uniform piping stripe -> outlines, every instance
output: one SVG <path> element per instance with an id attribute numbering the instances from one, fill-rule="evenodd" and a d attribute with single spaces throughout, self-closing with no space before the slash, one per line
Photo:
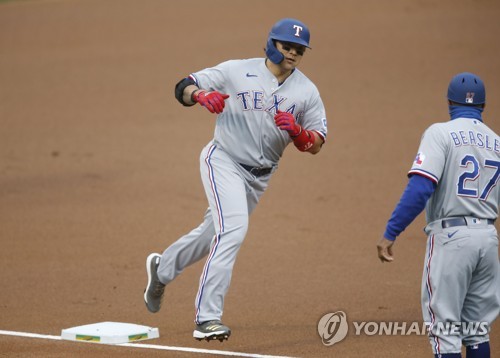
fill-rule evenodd
<path id="1" fill-rule="evenodd" d="M 207 165 L 208 170 L 208 174 L 210 181 L 212 191 L 216 205 L 218 214 L 218 220 L 220 232 L 224 232 L 224 225 L 222 211 L 220 206 L 220 202 L 219 197 L 217 191 L 217 187 L 214 178 L 213 168 L 210 161 L 211 160 L 211 156 L 215 150 L 217 146 L 213 145 L 212 145 L 209 150 L 206 158 L 205 157 L 205 162 Z"/>
<path id="2" fill-rule="evenodd" d="M 438 184 L 438 178 L 432 174 L 425 171 L 416 169 L 413 169 L 409 171 L 408 174 L 409 175 L 417 174 L 427 178 L 433 181 L 434 183 Z"/>
<path id="3" fill-rule="evenodd" d="M 196 86 L 198 86 L 199 88 L 199 84 L 197 78 L 192 74 L 190 74 L 189 77 L 190 78 L 195 82 Z"/>
<path id="4" fill-rule="evenodd" d="M 205 264 L 200 281 L 200 285 L 197 296 L 196 301 L 196 316 L 195 320 L 196 324 L 200 324 L 199 319 L 200 307 L 205 285 L 209 270 L 211 261 L 217 250 L 220 240 L 220 235 L 215 235 L 215 243 L 212 248 L 210 253 Z"/>
<path id="5" fill-rule="evenodd" d="M 427 272 L 426 277 L 426 286 L 428 297 L 428 303 L 427 307 L 431 320 L 429 328 L 429 332 L 432 332 L 432 329 L 435 323 L 435 315 L 431 307 L 432 291 L 430 276 L 431 258 L 432 260 L 434 245 L 434 235 L 431 235 L 429 239 L 429 246 L 426 267 Z M 440 345 L 439 338 L 433 335 L 434 345 L 435 350 L 436 354 L 440 354 Z"/>
<path id="6" fill-rule="evenodd" d="M 207 164 L 208 172 L 209 177 L 212 191 L 216 205 L 218 216 L 218 220 L 220 232 L 215 237 L 215 242 L 206 261 L 200 280 L 200 286 L 197 294 L 196 303 L 196 316 L 195 320 L 197 324 L 202 323 L 198 321 L 199 319 L 200 307 L 207 278 L 210 267 L 211 262 L 216 252 L 220 242 L 220 233 L 225 232 L 224 231 L 224 222 L 218 194 L 217 189 L 214 178 L 213 169 L 210 160 L 212 155 L 216 148 L 213 144 L 209 149 L 207 155 L 205 159 L 205 163 Z"/>

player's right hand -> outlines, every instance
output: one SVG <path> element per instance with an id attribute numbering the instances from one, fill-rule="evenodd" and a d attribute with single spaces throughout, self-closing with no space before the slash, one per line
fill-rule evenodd
<path id="1" fill-rule="evenodd" d="M 222 113 L 225 106 L 225 99 L 229 98 L 229 94 L 224 94 L 217 91 L 206 92 L 202 90 L 197 92 L 193 96 L 193 101 L 198 103 L 212 113 L 216 113 L 218 114 Z"/>
<path id="2" fill-rule="evenodd" d="M 382 237 L 377 244 L 378 256 L 382 263 L 387 262 L 392 262 L 394 259 L 393 255 L 392 248 L 394 241 L 389 240 L 384 237 Z"/>

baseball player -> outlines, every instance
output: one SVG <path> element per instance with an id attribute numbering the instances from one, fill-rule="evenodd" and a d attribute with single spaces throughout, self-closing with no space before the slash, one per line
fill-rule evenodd
<path id="1" fill-rule="evenodd" d="M 145 303 L 150 312 L 159 312 L 165 286 L 171 282 L 188 266 L 204 258 L 205 264 L 200 278 L 198 291 L 195 301 L 195 328 L 193 335 L 195 339 L 217 340 L 223 341 L 231 335 L 230 329 L 221 322 L 225 296 L 230 284 L 233 266 L 239 249 L 247 233 L 249 217 L 267 186 L 287 145 L 291 143 L 300 151 L 315 154 L 319 152 L 327 136 L 327 125 L 324 105 L 317 88 L 297 67 L 309 46 L 310 32 L 306 24 L 294 19 L 286 18 L 277 22 L 270 31 L 265 50 L 266 57 L 227 61 L 191 74 L 176 84 L 175 97 L 184 106 L 200 105 L 211 113 L 217 114 L 214 137 L 203 149 L 200 156 L 200 172 L 208 203 L 208 207 L 202 223 L 196 228 L 179 239 L 164 251 L 162 255 L 155 253 L 148 256 L 146 263 L 148 281 L 144 296 Z"/>
<path id="2" fill-rule="evenodd" d="M 485 90 L 483 82 L 478 76 L 471 73 L 461 73 L 452 78 L 448 88 L 448 97 L 450 121 L 431 125 L 422 136 L 420 147 L 409 173 L 409 182 L 387 225 L 383 237 L 378 243 L 378 256 L 382 262 L 393 262 L 392 246 L 395 240 L 425 207 L 427 224 L 424 230 L 428 236 L 425 262 L 423 274 L 421 303 L 424 321 L 428 324 L 429 338 L 435 357 L 461 357 L 461 347 L 465 344 L 467 358 L 490 358 L 489 333 L 490 325 L 498 317 L 500 306 L 500 282 L 497 232 L 494 224 L 497 219 L 500 191 L 497 185 L 500 172 L 500 138 L 482 121 L 482 113 L 485 106 Z"/>

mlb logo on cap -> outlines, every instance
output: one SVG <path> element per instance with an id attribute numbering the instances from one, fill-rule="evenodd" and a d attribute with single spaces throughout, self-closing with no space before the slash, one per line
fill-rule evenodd
<path id="1" fill-rule="evenodd" d="M 474 92 L 467 92 L 466 96 L 465 101 L 467 104 L 473 104 L 474 102 L 473 97 L 474 99 Z"/>

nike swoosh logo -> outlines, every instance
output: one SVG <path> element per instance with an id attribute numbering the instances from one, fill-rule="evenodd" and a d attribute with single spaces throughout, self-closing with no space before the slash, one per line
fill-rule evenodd
<path id="1" fill-rule="evenodd" d="M 247 72 L 246 77 L 258 77 L 258 75 L 248 73 Z"/>
<path id="2" fill-rule="evenodd" d="M 448 238 L 452 238 L 459 230 L 456 230 L 456 231 L 452 233 L 448 233 L 447 236 L 448 234 Z"/>

